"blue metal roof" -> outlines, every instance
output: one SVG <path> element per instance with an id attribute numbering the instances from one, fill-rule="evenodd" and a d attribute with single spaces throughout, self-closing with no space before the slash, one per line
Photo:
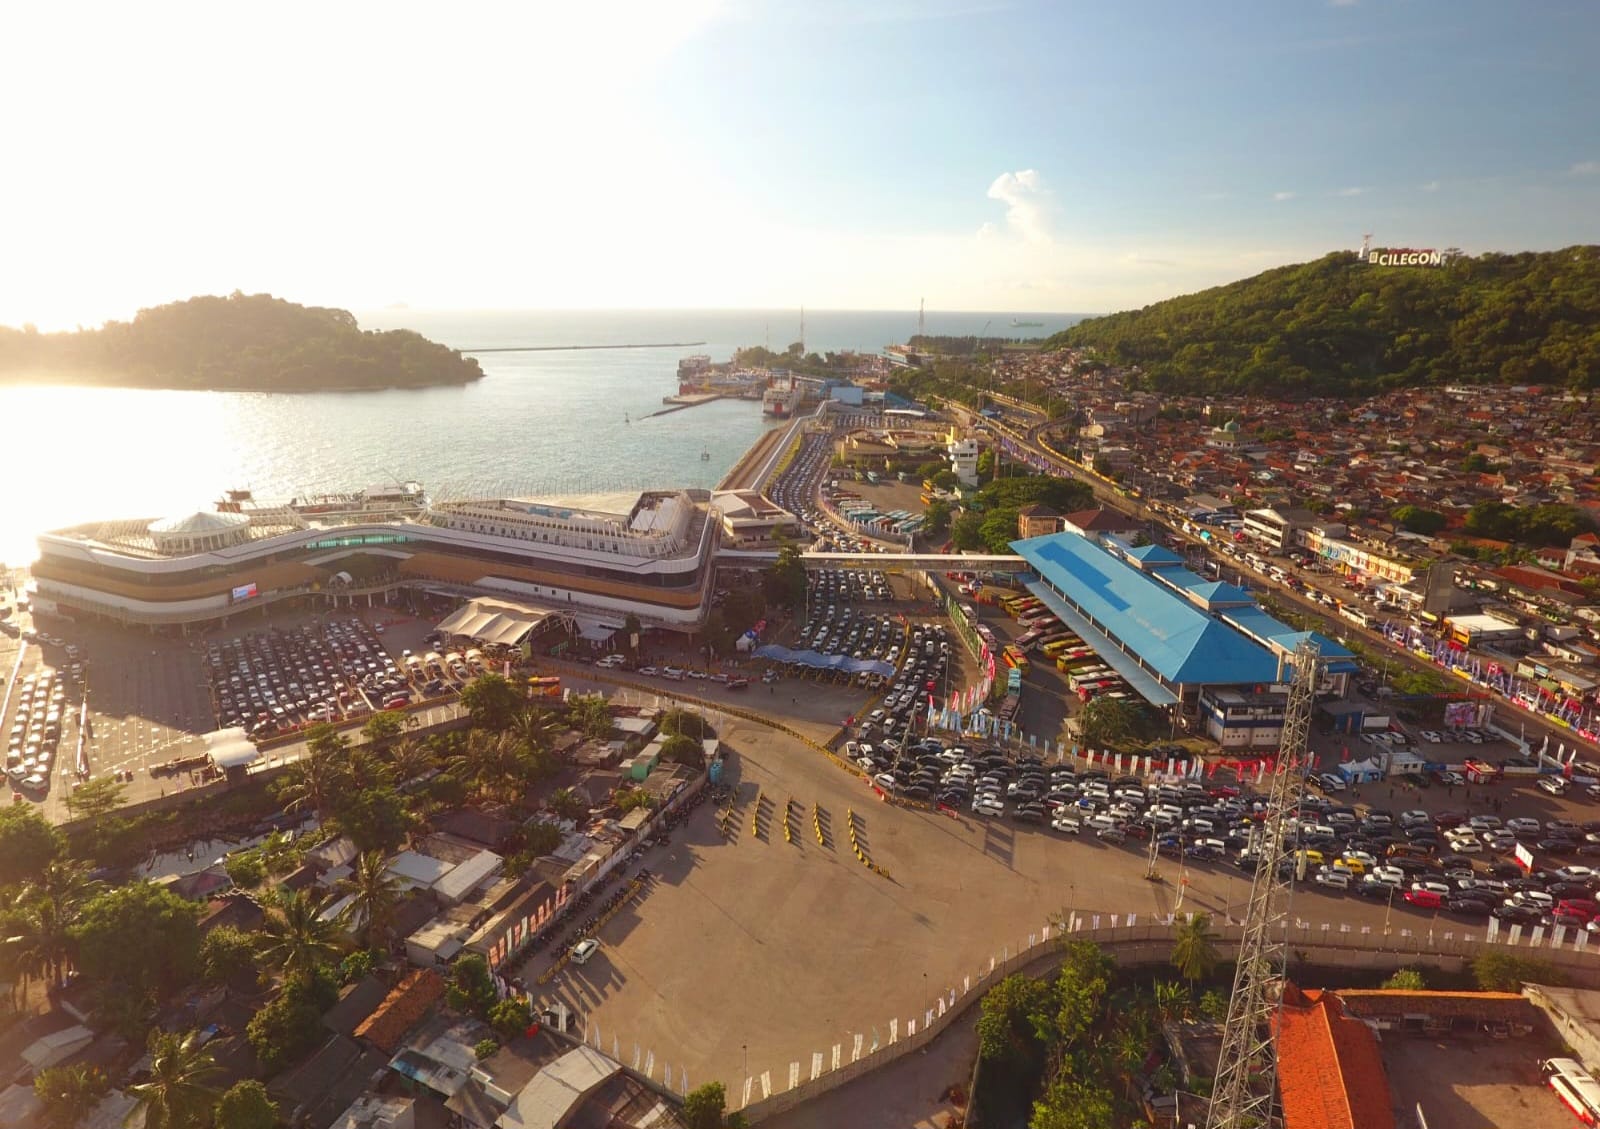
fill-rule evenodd
<path id="1" fill-rule="evenodd" d="M 1155 575 L 1163 582 L 1173 587 L 1184 589 L 1194 589 L 1211 582 L 1186 567 L 1161 568 Z"/>
<path id="2" fill-rule="evenodd" d="M 1210 605 L 1234 603 L 1253 604 L 1253 598 L 1249 592 L 1242 588 L 1229 583 L 1218 581 L 1208 581 L 1191 589 L 1191 595 Z"/>
<path id="3" fill-rule="evenodd" d="M 1169 684 L 1226 685 L 1274 682 L 1278 664 L 1269 652 L 1192 605 L 1189 601 L 1082 537 L 1067 532 L 1013 542 L 1012 548 L 1039 571 L 1042 582 L 1061 594 L 1107 635 L 1115 639 Z"/>
<path id="4" fill-rule="evenodd" d="M 1178 698 L 1155 677 L 1102 632 L 1045 584 L 1033 581 L 1025 586 L 1030 593 L 1038 598 L 1089 646 L 1138 693 L 1152 704 L 1161 707 L 1177 704 Z"/>
<path id="5" fill-rule="evenodd" d="M 1127 546 L 1124 551 L 1129 558 L 1148 566 L 1160 566 L 1183 563 L 1184 557 L 1162 546 L 1151 544 L 1138 547 L 1134 547 L 1117 538 L 1120 545 Z"/>
<path id="6" fill-rule="evenodd" d="M 1278 637 L 1294 634 L 1294 630 L 1252 603 L 1249 607 L 1227 608 L 1218 613 L 1220 618 L 1265 645 Z"/>

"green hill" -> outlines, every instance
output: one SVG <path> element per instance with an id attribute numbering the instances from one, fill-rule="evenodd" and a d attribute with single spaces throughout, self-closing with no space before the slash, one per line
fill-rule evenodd
<path id="1" fill-rule="evenodd" d="M 1559 384 L 1582 389 L 1600 387 L 1600 246 L 1574 246 L 1559 251 L 1455 258 L 1441 267 L 1382 267 L 1343 252 L 1132 311 L 1089 319 L 1049 339 L 1049 345 L 1093 346 L 1111 363 L 1141 366 L 1153 387 L 1189 393 L 1250 392 L 1281 396 L 1360 395 L 1388 388 L 1454 382 Z"/>
<path id="2" fill-rule="evenodd" d="M 272 297 L 237 293 L 227 297 L 205 296 L 140 311 L 131 322 L 109 322 L 101 328 L 49 334 L 0 327 L 0 383 L 42 382 L 154 388 L 272 391 L 360 390 L 469 383 L 483 376 L 477 361 L 407 330 L 363 333 L 352 314 L 342 310 L 302 306 Z"/>

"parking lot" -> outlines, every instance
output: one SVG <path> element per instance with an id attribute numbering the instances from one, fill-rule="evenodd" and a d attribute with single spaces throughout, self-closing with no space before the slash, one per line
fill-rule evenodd
<path id="1" fill-rule="evenodd" d="M 1535 1040 L 1519 1040 L 1508 1043 L 1479 1039 L 1457 1042 L 1413 1036 L 1397 1036 L 1384 1038 L 1380 1048 L 1389 1080 L 1397 1125 L 1413 1125 L 1420 1106 L 1429 1129 L 1505 1129 L 1521 1127 L 1577 1125 L 1576 1121 L 1540 1077 L 1537 1063 L 1542 1055 L 1558 1053 Z"/>

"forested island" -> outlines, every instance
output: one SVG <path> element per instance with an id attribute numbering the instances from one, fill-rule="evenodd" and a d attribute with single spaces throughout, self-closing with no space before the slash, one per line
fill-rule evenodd
<path id="1" fill-rule="evenodd" d="M 264 294 L 246 295 L 236 291 L 228 297 L 204 296 L 140 311 L 130 322 L 111 321 L 99 328 L 57 333 L 0 327 L 0 383 L 49 382 L 111 387 L 281 392 L 350 391 L 466 384 L 483 377 L 478 361 L 407 330 L 362 331 L 353 315 L 343 310 L 299 305 Z"/>
<path id="2" fill-rule="evenodd" d="M 1044 347 L 1094 347 L 1108 363 L 1140 366 L 1152 387 L 1191 394 L 1244 392 L 1283 397 L 1364 395 L 1390 388 L 1449 383 L 1557 384 L 1578 389 L 1600 388 L 1600 246 L 1576 246 L 1557 251 L 1455 257 L 1436 267 L 1378 266 L 1345 251 L 1132 311 L 1088 319 L 1048 339 Z"/>

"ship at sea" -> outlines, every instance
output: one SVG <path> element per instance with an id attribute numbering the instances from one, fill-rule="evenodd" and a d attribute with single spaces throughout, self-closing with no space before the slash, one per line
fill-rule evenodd
<path id="1" fill-rule="evenodd" d="M 782 419 L 791 418 L 799 408 L 803 394 L 802 388 L 793 377 L 785 374 L 775 374 L 770 385 L 762 395 L 762 415 L 768 417 Z"/>
<path id="2" fill-rule="evenodd" d="M 268 509 L 286 509 L 308 519 L 334 521 L 370 519 L 382 520 L 414 517 L 424 512 L 429 503 L 422 484 L 414 481 L 387 486 L 374 486 L 355 491 L 312 495 L 292 498 L 281 506 L 260 507 L 249 489 L 228 489 L 216 503 L 216 512 L 237 514 Z"/>
<path id="3" fill-rule="evenodd" d="M 1012 328 L 1042 328 L 1044 323 L 1037 321 L 1025 321 L 1013 318 L 1010 323 Z"/>

